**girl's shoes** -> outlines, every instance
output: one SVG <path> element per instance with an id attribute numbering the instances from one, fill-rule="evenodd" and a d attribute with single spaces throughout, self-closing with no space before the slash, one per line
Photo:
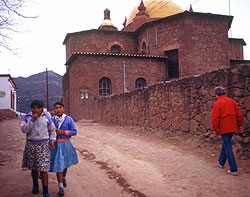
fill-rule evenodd
<path id="1" fill-rule="evenodd" d="M 67 186 L 65 177 L 63 180 L 63 187 L 65 188 Z"/>
<path id="2" fill-rule="evenodd" d="M 33 187 L 32 192 L 34 194 L 38 194 L 39 192 L 39 188 L 37 187 Z"/>
<path id="3" fill-rule="evenodd" d="M 59 187 L 61 188 L 59 188 L 58 196 L 64 196 L 64 188 Z"/>

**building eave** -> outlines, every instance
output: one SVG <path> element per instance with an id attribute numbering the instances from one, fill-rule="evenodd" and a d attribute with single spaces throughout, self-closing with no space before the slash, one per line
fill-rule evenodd
<path id="1" fill-rule="evenodd" d="M 231 42 L 235 42 L 236 41 L 237 42 L 241 42 L 243 46 L 246 46 L 246 43 L 243 38 L 229 38 L 230 43 Z"/>
<path id="2" fill-rule="evenodd" d="M 8 77 L 10 82 L 16 91 L 17 87 L 13 79 L 10 74 L 0 74 L 0 77 Z"/>
<path id="3" fill-rule="evenodd" d="M 134 54 L 123 54 L 107 53 L 100 53 L 84 52 L 76 52 L 72 54 L 65 64 L 65 65 L 69 65 L 76 59 L 77 59 L 78 56 L 103 56 L 112 57 L 116 57 L 121 58 L 119 57 L 134 58 L 139 58 L 156 59 L 166 59 L 169 57 L 165 56 L 160 56 L 150 55 Z"/>
<path id="4" fill-rule="evenodd" d="M 178 13 L 174 15 L 173 15 L 158 19 L 154 19 L 151 21 L 145 23 L 138 28 L 135 32 L 136 33 L 138 32 L 145 27 L 147 27 L 149 25 L 156 24 L 165 21 L 172 20 L 178 17 L 190 16 L 201 17 L 214 18 L 227 20 L 228 22 L 228 31 L 231 27 L 232 21 L 233 20 L 233 16 L 225 15 L 214 14 L 210 13 L 206 13 L 194 12 L 185 11 L 183 12 Z"/>
<path id="5" fill-rule="evenodd" d="M 111 30 L 101 29 L 92 29 L 88 30 L 76 32 L 68 33 L 67 34 L 63 42 L 63 43 L 65 46 L 70 36 L 81 34 L 96 33 L 106 33 L 121 34 L 128 34 L 132 35 L 133 33 L 134 32 L 118 31 Z"/>

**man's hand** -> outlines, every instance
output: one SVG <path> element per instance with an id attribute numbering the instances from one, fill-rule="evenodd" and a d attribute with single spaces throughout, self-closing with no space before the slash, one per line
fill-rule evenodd
<path id="1" fill-rule="evenodd" d="M 238 132 L 241 133 L 242 131 L 242 130 L 241 126 L 238 126 Z"/>
<path id="2" fill-rule="evenodd" d="M 58 129 L 56 129 L 57 136 L 58 135 L 64 135 L 65 133 L 65 131 Z"/>
<path id="3" fill-rule="evenodd" d="M 218 134 L 218 132 L 214 130 L 213 133 L 216 137 Z"/>
<path id="4" fill-rule="evenodd" d="M 54 142 L 50 142 L 50 149 L 54 149 L 55 147 L 55 146 Z"/>

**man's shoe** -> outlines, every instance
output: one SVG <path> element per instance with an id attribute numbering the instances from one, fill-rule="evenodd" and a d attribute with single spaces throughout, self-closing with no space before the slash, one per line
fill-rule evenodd
<path id="1" fill-rule="evenodd" d="M 58 196 L 64 196 L 64 188 L 59 187 L 61 188 L 59 188 Z"/>
<path id="2" fill-rule="evenodd" d="M 228 173 L 234 176 L 237 176 L 238 174 L 238 172 L 232 172 L 229 170 L 228 169 Z"/>
<path id="3" fill-rule="evenodd" d="M 47 194 L 43 194 L 43 197 L 50 197 L 50 194 L 48 192 Z"/>
<path id="4" fill-rule="evenodd" d="M 220 164 L 220 163 L 218 163 L 218 167 L 223 169 L 225 167 L 221 165 Z"/>
<path id="5" fill-rule="evenodd" d="M 39 188 L 37 187 L 33 187 L 32 192 L 34 194 L 39 194 Z"/>

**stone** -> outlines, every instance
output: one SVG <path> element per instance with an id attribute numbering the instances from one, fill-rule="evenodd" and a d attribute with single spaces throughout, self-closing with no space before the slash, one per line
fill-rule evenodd
<path id="1" fill-rule="evenodd" d="M 198 123 L 194 120 L 192 119 L 190 122 L 190 130 L 193 131 L 197 131 L 198 127 Z"/>
<path id="2" fill-rule="evenodd" d="M 232 141 L 236 144 L 242 141 L 244 139 L 240 136 L 236 135 L 234 135 L 232 139 Z"/>
<path id="3" fill-rule="evenodd" d="M 245 104 L 244 105 L 246 109 L 246 110 L 250 111 L 250 97 L 246 97 L 245 100 Z"/>
<path id="4" fill-rule="evenodd" d="M 210 139 L 214 139 L 216 136 L 217 135 L 211 134 L 209 136 Z"/>
<path id="5" fill-rule="evenodd" d="M 206 129 L 210 129 L 212 125 L 211 122 L 211 112 L 204 112 L 204 116 L 203 125 L 204 125 Z"/>
<path id="6" fill-rule="evenodd" d="M 250 137 L 246 137 L 243 139 L 243 143 L 247 144 L 250 143 Z"/>

